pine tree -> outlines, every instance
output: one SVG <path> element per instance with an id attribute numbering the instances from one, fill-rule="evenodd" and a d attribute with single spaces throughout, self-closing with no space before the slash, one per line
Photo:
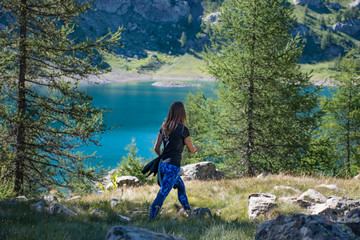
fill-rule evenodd
<path id="1" fill-rule="evenodd" d="M 197 110 L 204 112 L 197 119 L 206 118 L 203 125 L 192 129 L 202 141 L 207 141 L 202 147 L 208 150 L 213 149 L 212 157 L 217 155 L 220 161 L 226 159 L 226 165 L 236 173 L 242 172 L 249 175 L 253 175 L 264 170 L 274 172 L 281 170 L 287 171 L 296 169 L 300 164 L 301 159 L 308 146 L 318 115 L 315 109 L 317 105 L 317 88 L 312 87 L 309 74 L 302 73 L 297 62 L 302 52 L 300 45 L 301 39 L 291 37 L 291 30 L 294 26 L 293 9 L 286 1 L 276 0 L 263 1 L 251 0 L 238 1 L 234 0 L 229 0 L 224 2 L 220 11 L 220 22 L 214 27 L 211 38 L 212 44 L 206 51 L 205 58 L 208 72 L 218 80 L 217 99 L 198 99 L 198 109 L 189 107 L 193 103 L 190 98 L 187 102 L 190 124 Z"/>
<path id="2" fill-rule="evenodd" d="M 55 186 L 72 187 L 71 181 L 91 181 L 96 179 L 98 175 L 94 168 L 85 168 L 85 161 L 91 157 L 75 151 L 79 146 L 91 143 L 98 144 L 97 135 L 105 130 L 102 119 L 104 109 L 95 108 L 92 104 L 92 98 L 79 88 L 79 82 L 91 75 L 100 75 L 102 71 L 95 62 L 98 58 L 97 49 L 108 49 L 117 45 L 120 39 L 121 30 L 98 39 L 83 41 L 74 38 L 75 23 L 91 6 L 90 2 L 79 0 L 2 0 L 0 4 L 0 9 L 3 20 L 7 21 L 7 27 L 0 32 L 0 90 L 1 102 L 0 119 L 1 127 L 6 130 L 0 136 L 0 142 L 5 141 L 11 146 L 10 151 L 11 155 L 9 163 L 0 167 L 8 169 L 10 176 L 14 178 L 14 189 L 18 194 L 43 189 L 48 189 Z"/>
<path id="3" fill-rule="evenodd" d="M 359 60 L 354 57 L 353 52 L 349 52 L 342 60 L 339 67 L 341 72 L 335 79 L 333 87 L 329 87 L 330 92 L 328 96 L 323 97 L 321 104 L 321 108 L 325 111 L 325 115 L 323 119 L 323 123 L 320 128 L 317 141 L 327 143 L 327 145 L 323 145 L 317 148 L 326 148 L 327 153 L 325 161 L 331 162 L 327 166 L 327 171 L 332 174 L 343 176 L 356 175 L 360 169 L 360 96 L 359 76 L 360 72 L 359 66 Z M 324 161 L 324 156 L 321 156 L 320 162 Z"/>

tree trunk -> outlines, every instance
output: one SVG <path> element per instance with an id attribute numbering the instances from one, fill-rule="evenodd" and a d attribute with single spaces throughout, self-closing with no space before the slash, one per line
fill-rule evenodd
<path id="1" fill-rule="evenodd" d="M 26 78 L 26 69 L 27 67 L 26 62 L 27 48 L 26 50 L 27 27 L 26 11 L 25 7 L 27 3 L 27 0 L 22 0 L 21 3 L 22 3 L 20 15 L 20 35 L 19 58 L 19 69 L 18 92 L 18 96 L 17 109 L 18 117 L 17 121 L 16 152 L 15 177 L 14 191 L 18 194 L 23 193 L 24 171 L 24 165 L 25 157 L 24 159 L 25 149 L 25 126 L 26 104 L 26 90 L 25 86 Z"/>

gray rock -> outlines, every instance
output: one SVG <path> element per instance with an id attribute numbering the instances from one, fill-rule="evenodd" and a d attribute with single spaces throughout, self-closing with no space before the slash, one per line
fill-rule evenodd
<path id="1" fill-rule="evenodd" d="M 337 219 L 343 217 L 347 214 L 352 210 L 355 209 L 360 208 L 360 199 L 341 198 L 339 197 L 332 197 L 328 199 L 327 199 L 326 203 L 322 204 L 318 204 L 314 205 L 311 209 L 312 210 L 312 214 L 316 214 L 324 216 L 333 221 L 337 221 Z"/>
<path id="2" fill-rule="evenodd" d="M 51 214 L 61 214 L 71 216 L 75 216 L 78 214 L 73 211 L 62 205 L 56 203 L 52 203 L 46 208 L 45 209 L 46 211 Z"/>
<path id="3" fill-rule="evenodd" d="M 267 173 L 265 172 L 260 174 L 256 177 L 259 178 L 261 178 L 273 176 L 272 175 L 271 173 Z"/>
<path id="4" fill-rule="evenodd" d="M 114 186 L 115 185 L 111 182 L 110 182 L 106 184 L 104 188 L 106 189 L 104 190 L 108 190 L 113 188 Z"/>
<path id="5" fill-rule="evenodd" d="M 319 187 L 326 188 L 330 190 L 336 191 L 340 191 L 344 192 L 345 190 L 336 186 L 337 185 L 329 184 L 331 185 L 322 184 L 317 187 Z"/>
<path id="6" fill-rule="evenodd" d="M 356 235 L 360 236 L 360 208 L 358 208 L 353 210 L 352 210 L 345 216 L 344 217 L 337 220 L 338 223 L 343 223 L 350 227 Z"/>
<path id="7" fill-rule="evenodd" d="M 310 7 L 320 8 L 324 6 L 323 5 L 322 0 L 293 0 L 294 4 L 297 5 L 301 5 L 303 6 L 308 5 Z"/>
<path id="8" fill-rule="evenodd" d="M 347 34 L 352 35 L 358 33 L 360 30 L 360 19 L 351 19 L 349 20 L 343 21 L 336 23 L 332 26 L 332 28 L 334 31 L 338 31 L 343 32 Z"/>
<path id="9" fill-rule="evenodd" d="M 141 184 L 141 183 L 137 177 L 133 176 L 120 176 L 122 177 L 118 177 L 117 176 L 116 181 L 118 185 L 118 187 L 125 186 L 131 187 L 134 186 L 140 186 Z"/>
<path id="10" fill-rule="evenodd" d="M 59 201 L 57 197 L 53 195 L 49 195 L 47 196 L 43 196 L 44 199 L 47 204 L 54 203 L 52 202 L 57 202 Z"/>
<path id="11" fill-rule="evenodd" d="M 93 209 L 90 213 L 92 215 L 100 217 L 106 217 L 108 214 L 105 210 L 97 208 Z"/>
<path id="12" fill-rule="evenodd" d="M 81 198 L 81 196 L 76 196 L 66 199 L 66 201 L 71 201 L 76 200 Z"/>
<path id="13" fill-rule="evenodd" d="M 259 216 L 264 215 L 266 215 L 271 208 L 276 206 L 276 196 L 268 193 L 255 193 L 257 194 L 253 194 L 249 195 L 248 200 L 248 216 L 250 220 L 254 220 L 259 218 Z"/>
<path id="14" fill-rule="evenodd" d="M 221 171 L 217 170 L 214 164 L 210 162 L 199 162 L 201 163 L 190 164 L 183 167 L 184 173 L 183 177 L 181 177 L 185 180 L 206 180 L 210 179 L 217 180 L 223 179 L 225 177 L 223 173 Z"/>
<path id="15" fill-rule="evenodd" d="M 120 204 L 120 201 L 116 199 L 111 199 L 110 201 L 110 205 L 111 207 L 115 207 L 115 206 Z"/>
<path id="16" fill-rule="evenodd" d="M 293 188 L 289 186 L 285 186 L 281 185 L 280 186 L 276 186 L 272 189 L 277 190 L 288 190 L 292 191 L 296 193 L 300 193 L 300 190 Z"/>
<path id="17" fill-rule="evenodd" d="M 123 226 L 119 225 L 111 228 L 108 232 L 105 238 L 105 240 L 124 240 L 122 239 L 131 240 L 144 240 L 148 239 L 157 240 L 183 240 L 185 239 L 176 238 L 172 236 L 154 232 L 144 228 L 142 228 L 131 226 Z"/>
<path id="18" fill-rule="evenodd" d="M 209 208 L 195 208 L 197 209 L 193 209 L 190 213 L 189 218 L 195 218 L 199 220 L 212 219 L 213 219 L 212 213 L 211 212 Z"/>
<path id="19" fill-rule="evenodd" d="M 26 196 L 17 196 L 15 199 L 15 201 L 20 202 L 25 202 L 29 200 Z"/>
<path id="20" fill-rule="evenodd" d="M 349 8 L 359 8 L 360 6 L 360 0 L 355 0 L 355 1 L 350 3 L 349 6 Z"/>
<path id="21" fill-rule="evenodd" d="M 126 222 L 127 223 L 133 221 L 134 219 L 130 217 L 125 216 L 118 214 L 119 220 L 122 222 Z"/>
<path id="22" fill-rule="evenodd" d="M 315 203 L 325 203 L 327 200 L 327 198 L 317 191 L 313 189 L 309 189 L 301 195 L 298 199 L 299 200 L 307 201 Z"/>
<path id="23" fill-rule="evenodd" d="M 296 240 L 352 240 L 359 239 L 352 231 L 349 227 L 343 224 L 331 222 L 323 216 L 313 215 L 295 214 L 287 216 L 281 215 L 275 219 L 268 221 L 260 223 L 254 240 L 289 240 L 287 239 Z"/>
<path id="24" fill-rule="evenodd" d="M 38 201 L 33 204 L 30 205 L 31 208 L 35 211 L 39 212 L 43 212 L 45 211 L 46 203 L 44 199 L 45 198 L 40 198 Z"/>

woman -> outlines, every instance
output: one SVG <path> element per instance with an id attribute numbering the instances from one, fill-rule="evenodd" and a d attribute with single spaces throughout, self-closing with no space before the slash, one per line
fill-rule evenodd
<path id="1" fill-rule="evenodd" d="M 158 213 L 165 199 L 173 187 L 178 188 L 178 199 L 186 211 L 191 211 L 186 194 L 184 184 L 179 175 L 182 152 L 185 144 L 189 152 L 194 153 L 198 151 L 198 147 L 192 145 L 190 138 L 190 134 L 188 129 L 185 125 L 186 119 L 186 115 L 183 103 L 178 101 L 173 103 L 170 108 L 167 118 L 160 129 L 155 145 L 155 151 L 160 157 L 158 176 L 161 180 L 161 186 L 156 198 L 152 204 L 150 211 L 149 218 L 154 219 Z M 162 143 L 164 143 L 164 148 L 162 153 L 160 149 Z"/>

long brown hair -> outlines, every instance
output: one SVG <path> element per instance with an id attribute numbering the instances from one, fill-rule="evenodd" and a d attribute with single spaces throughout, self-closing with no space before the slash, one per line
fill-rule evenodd
<path id="1" fill-rule="evenodd" d="M 178 125 L 179 123 L 183 125 L 185 125 L 186 121 L 186 114 L 184 106 L 182 102 L 178 101 L 175 102 L 171 104 L 166 121 L 165 120 L 162 126 L 163 126 L 163 133 L 165 137 L 166 137 L 172 133 Z"/>

